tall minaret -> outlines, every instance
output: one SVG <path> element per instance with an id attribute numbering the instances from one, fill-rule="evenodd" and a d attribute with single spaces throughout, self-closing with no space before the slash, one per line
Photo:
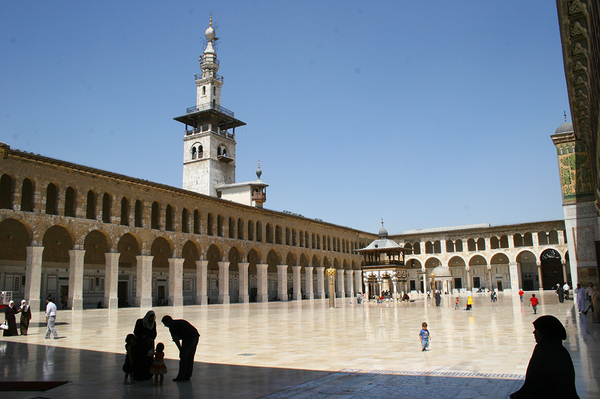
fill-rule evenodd
<path id="1" fill-rule="evenodd" d="M 199 62 L 202 73 L 194 75 L 197 88 L 197 97 L 196 106 L 187 108 L 185 115 L 173 119 L 185 124 L 183 167 L 183 188 L 192 191 L 212 196 L 217 196 L 216 186 L 235 183 L 235 128 L 246 124 L 234 118 L 234 113 L 221 106 L 221 90 L 223 83 L 223 77 L 217 74 L 219 63 L 215 49 L 216 38 L 211 15 L 209 28 L 205 32 L 207 43 L 205 51 L 200 57 Z"/>

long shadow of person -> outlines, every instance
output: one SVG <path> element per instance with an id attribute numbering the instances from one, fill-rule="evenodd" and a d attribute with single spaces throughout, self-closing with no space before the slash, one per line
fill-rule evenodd
<path id="1" fill-rule="evenodd" d="M 565 399 L 578 398 L 575 385 L 575 373 L 573 363 L 569 353 L 562 345 L 562 341 L 566 339 L 566 331 L 563 325 L 555 316 L 545 315 L 538 318 L 533 322 L 534 328 L 533 334 L 537 343 L 535 347 L 526 372 L 525 381 L 521 389 L 510 395 L 510 399 L 537 398 L 561 398 Z"/>

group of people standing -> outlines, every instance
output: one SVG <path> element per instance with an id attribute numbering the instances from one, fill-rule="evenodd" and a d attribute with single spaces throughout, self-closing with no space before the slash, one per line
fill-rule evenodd
<path id="1" fill-rule="evenodd" d="M 591 282 L 588 287 L 584 289 L 579 283 L 574 291 L 576 300 L 577 306 L 579 313 L 587 314 L 590 309 L 593 313 L 593 321 L 596 323 L 600 323 L 600 293 L 598 287 L 593 285 Z M 586 309 L 586 299 L 589 303 Z"/>
<path id="2" fill-rule="evenodd" d="M 126 358 L 123 367 L 125 374 L 124 383 L 129 384 L 150 379 L 154 376 L 155 384 L 162 384 L 167 368 L 164 361 L 164 343 L 154 344 L 157 336 L 156 321 L 156 313 L 150 309 L 144 317 L 136 321 L 133 333 L 126 336 Z M 161 320 L 164 326 L 168 328 L 172 338 L 178 348 L 180 357 L 179 370 L 177 377 L 172 381 L 189 381 L 192 375 L 194 358 L 200 334 L 195 327 L 185 320 L 173 320 L 171 316 L 166 315 Z"/>
<path id="3" fill-rule="evenodd" d="M 20 308 L 16 309 L 13 301 L 11 300 L 8 305 L 5 309 L 5 322 L 7 326 L 3 333 L 3 336 L 14 336 L 19 335 L 17 328 L 16 317 L 17 314 L 20 314 L 20 323 L 19 321 L 20 333 L 22 335 L 27 335 L 29 324 L 32 317 L 31 309 L 25 300 L 22 300 Z"/>

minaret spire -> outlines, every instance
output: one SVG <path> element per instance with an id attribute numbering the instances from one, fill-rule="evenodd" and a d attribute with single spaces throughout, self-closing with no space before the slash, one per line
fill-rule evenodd
<path id="1" fill-rule="evenodd" d="M 217 187 L 235 183 L 235 128 L 246 124 L 236 118 L 233 112 L 221 106 L 221 91 L 223 84 L 223 77 L 217 74 L 219 63 L 214 45 L 217 39 L 211 14 L 209 21 L 209 27 L 205 30 L 206 48 L 199 58 L 201 74 L 195 74 L 195 80 L 197 92 L 196 105 L 186 109 L 186 114 L 173 119 L 185 124 L 183 176 L 183 188 L 189 190 L 212 196 L 218 196 Z"/>

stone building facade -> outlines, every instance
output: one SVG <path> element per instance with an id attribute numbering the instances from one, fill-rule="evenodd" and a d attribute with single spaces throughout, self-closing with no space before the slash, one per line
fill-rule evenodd
<path id="1" fill-rule="evenodd" d="M 15 300 L 26 298 L 34 308 L 41 308 L 44 297 L 53 296 L 70 309 L 93 307 L 102 302 L 103 307 L 172 305 L 282 301 L 326 298 L 330 294 L 325 279 L 325 268 L 336 268 L 335 296 L 352 297 L 369 286 L 375 291 L 396 289 L 405 292 L 423 292 L 437 287 L 447 291 L 486 288 L 517 291 L 519 287 L 527 290 L 550 289 L 554 284 L 577 280 L 568 256 L 575 250 L 564 221 L 549 221 L 501 226 L 481 225 L 411 231 L 388 237 L 406 249 L 405 268 L 401 276 L 362 270 L 363 258 L 356 250 L 364 248 L 379 236 L 374 234 L 282 212 L 263 209 L 265 183 L 255 181 L 261 199 L 252 206 L 219 198 L 218 188 L 235 185 L 235 135 L 232 129 L 244 124 L 220 105 L 223 80 L 216 73 L 219 64 L 212 43 L 215 34 L 211 27 L 207 32 L 207 48 L 200 60 L 203 76 L 196 76 L 197 104 L 176 120 L 185 123 L 183 189 L 168 186 L 20 151 L 0 142 L 0 289 L 13 291 Z M 212 175 L 213 186 L 201 180 Z"/>

